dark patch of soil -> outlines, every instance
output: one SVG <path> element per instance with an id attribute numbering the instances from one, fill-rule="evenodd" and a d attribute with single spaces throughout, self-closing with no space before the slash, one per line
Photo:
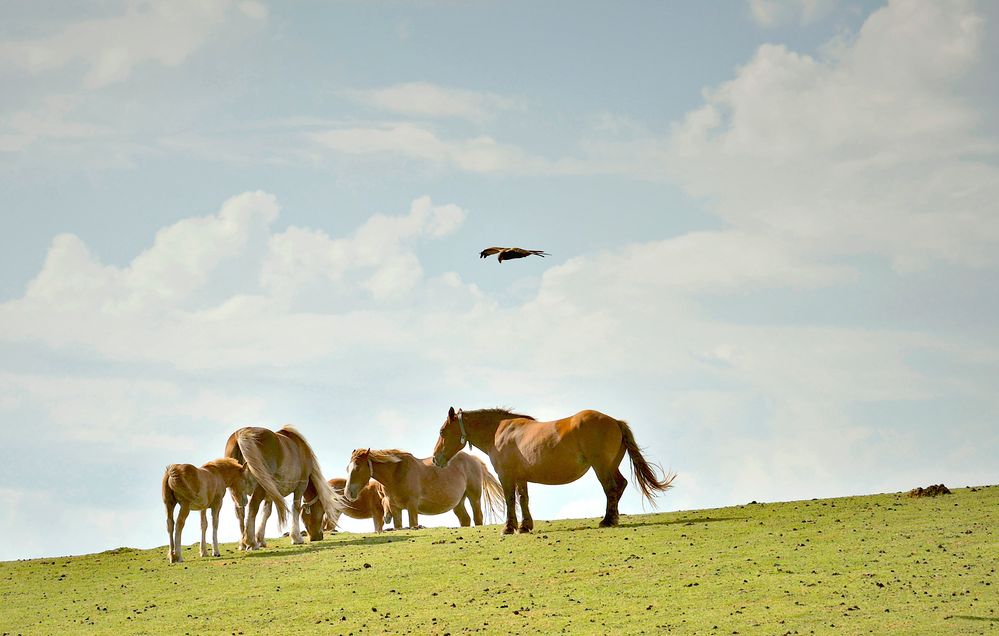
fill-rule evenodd
<path id="1" fill-rule="evenodd" d="M 908 497 L 931 497 L 941 495 L 948 495 L 953 493 L 943 484 L 935 484 L 937 485 L 932 485 L 925 488 L 921 487 L 918 487 L 908 492 Z"/>

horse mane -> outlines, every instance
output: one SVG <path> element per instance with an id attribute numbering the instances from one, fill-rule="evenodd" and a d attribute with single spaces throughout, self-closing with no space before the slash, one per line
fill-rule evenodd
<path id="1" fill-rule="evenodd" d="M 232 469 L 241 470 L 244 465 L 234 458 L 230 457 L 221 458 L 215 459 L 205 463 L 202 468 Z"/>
<path id="2" fill-rule="evenodd" d="M 398 449 L 381 449 L 377 450 L 371 449 L 356 449 L 351 456 L 351 461 L 367 461 L 369 458 L 372 462 L 383 463 L 391 463 L 398 462 L 406 458 L 416 458 L 411 453 Z"/>
<path id="3" fill-rule="evenodd" d="M 531 416 L 513 412 L 512 409 L 503 407 L 494 407 L 496 408 L 480 409 L 466 412 L 471 414 L 494 415 L 503 416 L 503 419 L 520 419 L 535 420 L 535 418 Z"/>

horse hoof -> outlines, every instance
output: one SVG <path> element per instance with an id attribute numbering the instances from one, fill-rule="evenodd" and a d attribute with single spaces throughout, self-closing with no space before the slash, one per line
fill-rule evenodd
<path id="1" fill-rule="evenodd" d="M 503 529 L 502 534 L 508 535 L 513 534 L 516 532 L 516 528 L 508 526 Z"/>
<path id="2" fill-rule="evenodd" d="M 530 528 L 523 528 L 523 527 L 519 529 L 519 533 L 522 534 L 527 534 L 531 533 L 532 529 Z"/>
<path id="3" fill-rule="evenodd" d="M 212 556 L 215 557 L 221 557 L 221 553 L 217 551 L 215 552 L 213 552 Z"/>

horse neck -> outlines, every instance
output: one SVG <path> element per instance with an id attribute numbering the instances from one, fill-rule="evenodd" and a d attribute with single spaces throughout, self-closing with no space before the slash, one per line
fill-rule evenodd
<path id="1" fill-rule="evenodd" d="M 500 420 L 505 419 L 502 414 L 484 413 L 476 413 L 463 413 L 463 417 L 467 439 L 470 444 L 488 454 L 495 449 L 495 436 Z"/>
<path id="2" fill-rule="evenodd" d="M 215 465 L 208 469 L 217 475 L 228 488 L 240 475 L 243 469 L 225 465 Z"/>
<path id="3" fill-rule="evenodd" d="M 387 489 L 391 489 L 395 486 L 396 480 L 396 474 L 399 467 L 407 458 L 403 458 L 400 462 L 372 462 L 372 478 L 381 483 Z"/>

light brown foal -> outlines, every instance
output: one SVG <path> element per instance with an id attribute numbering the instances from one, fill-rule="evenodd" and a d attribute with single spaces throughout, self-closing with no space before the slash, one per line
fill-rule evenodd
<path id="1" fill-rule="evenodd" d="M 607 500 L 606 515 L 600 523 L 601 527 L 616 526 L 619 520 L 618 503 L 628 483 L 618 468 L 626 452 L 630 457 L 635 480 L 644 496 L 655 506 L 654 495 L 669 488 L 675 475 L 666 472 L 661 479 L 657 473 L 661 468 L 645 460 L 629 426 L 624 422 L 592 410 L 584 410 L 570 417 L 554 421 L 539 422 L 528 416 L 516 414 L 504 409 L 488 409 L 456 413 L 452 406 L 439 433 L 433 456 L 436 466 L 445 466 L 468 442 L 489 456 L 502 485 L 507 508 L 507 522 L 503 532 L 508 534 L 517 531 L 515 502 L 519 497 L 522 514 L 521 532 L 530 532 L 534 526 L 528 504 L 528 483 L 567 484 L 580 478 L 592 467 L 604 490 Z"/>
<path id="2" fill-rule="evenodd" d="M 490 517 L 502 506 L 500 483 L 490 473 L 482 460 L 465 453 L 459 453 L 446 468 L 437 468 L 430 458 L 419 459 L 407 452 L 394 449 L 388 450 L 357 449 L 352 453 L 344 495 L 349 500 L 356 498 L 365 484 L 373 478 L 383 485 L 389 501 L 396 528 L 401 527 L 403 510 L 407 511 L 410 528 L 419 528 L 418 514 L 435 515 L 453 510 L 462 526 L 469 526 L 474 518 L 475 525 L 483 525 L 482 500 Z M 472 508 L 472 518 L 465 508 L 464 502 L 467 498 Z"/>
<path id="3" fill-rule="evenodd" d="M 230 458 L 212 460 L 199 468 L 189 464 L 171 464 L 166 468 L 162 482 L 162 496 L 166 511 L 166 522 L 169 539 L 168 556 L 170 563 L 183 561 L 181 535 L 190 510 L 201 510 L 201 532 L 200 555 L 206 557 L 207 510 L 212 510 L 212 556 L 220 556 L 217 536 L 220 510 L 227 487 L 236 492 L 244 492 L 249 486 L 249 468 Z M 174 510 L 178 504 L 180 505 L 175 524 Z"/>
<path id="4" fill-rule="evenodd" d="M 306 489 L 302 506 L 302 516 L 303 524 L 309 534 L 313 535 L 317 526 L 322 530 L 334 531 L 341 513 L 355 519 L 372 519 L 376 533 L 382 533 L 386 517 L 392 515 L 383 485 L 374 480 L 369 480 L 353 501 L 348 501 L 342 509 L 327 513 L 320 499 L 311 484 Z M 327 481 L 335 494 L 343 495 L 346 482 L 345 478 L 333 478 Z"/>

